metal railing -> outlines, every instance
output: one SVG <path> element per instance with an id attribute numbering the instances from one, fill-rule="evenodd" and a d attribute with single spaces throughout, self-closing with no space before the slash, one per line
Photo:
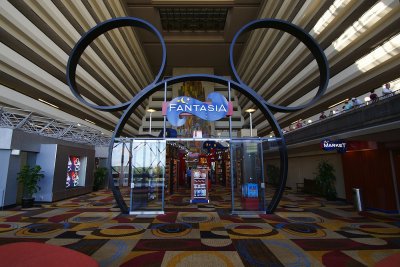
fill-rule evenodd
<path id="1" fill-rule="evenodd" d="M 377 104 L 384 100 L 394 97 L 396 95 L 400 94 L 400 89 L 398 89 L 389 94 L 383 95 L 374 100 L 371 100 L 363 103 L 359 105 L 355 105 L 351 108 L 347 110 L 343 110 L 331 116 L 326 116 L 326 118 L 322 119 L 316 120 L 310 123 L 306 123 L 301 126 L 302 127 L 297 127 L 288 131 L 284 131 L 284 135 L 285 134 L 291 133 L 296 131 L 328 120 L 332 118 L 335 118 L 342 115 L 352 111 L 361 109 L 367 106 L 369 106 Z M 305 123 L 308 120 L 304 120 Z"/>

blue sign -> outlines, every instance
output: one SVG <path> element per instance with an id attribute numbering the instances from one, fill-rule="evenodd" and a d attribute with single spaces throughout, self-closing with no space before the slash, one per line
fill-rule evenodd
<path id="1" fill-rule="evenodd" d="M 228 115 L 231 115 L 231 107 L 225 97 L 219 93 L 213 92 L 208 95 L 207 99 L 211 99 L 211 102 L 203 102 L 191 97 L 185 96 L 176 97 L 165 106 L 167 107 L 163 107 L 163 115 L 166 115 L 168 120 L 172 125 L 177 126 L 181 126 L 185 124 L 187 118 L 183 117 L 181 118 L 182 115 L 194 115 L 202 119 L 209 121 L 214 121 L 219 120 L 223 118 Z"/>
<path id="2" fill-rule="evenodd" d="M 340 140 L 332 141 L 329 139 L 325 139 L 321 141 L 321 148 L 326 151 L 331 151 L 336 150 L 340 153 L 345 153 L 347 149 L 347 145 L 345 141 L 344 140 Z"/>
<path id="3" fill-rule="evenodd" d="M 258 196 L 258 184 L 256 183 L 248 183 L 246 186 L 246 188 L 245 197 L 252 198 L 257 198 Z"/>

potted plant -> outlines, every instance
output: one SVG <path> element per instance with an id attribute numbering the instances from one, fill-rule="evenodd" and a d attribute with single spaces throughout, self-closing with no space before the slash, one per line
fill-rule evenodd
<path id="1" fill-rule="evenodd" d="M 94 174 L 94 178 L 93 191 L 97 191 L 103 187 L 105 179 L 106 179 L 108 170 L 106 169 L 108 168 L 100 167 L 96 169 Z"/>
<path id="2" fill-rule="evenodd" d="M 44 175 L 41 171 L 41 166 L 37 165 L 31 168 L 29 165 L 24 165 L 18 175 L 17 180 L 23 184 L 23 190 L 22 207 L 24 208 L 28 208 L 33 206 L 34 201 L 33 194 L 37 192 L 40 190 L 40 186 L 39 188 L 38 183 L 44 176 Z"/>
<path id="3" fill-rule="evenodd" d="M 337 195 L 337 193 L 335 187 L 335 182 L 336 178 L 334 174 L 334 170 L 333 166 L 326 161 L 321 161 L 318 165 L 317 169 L 316 184 L 319 186 L 323 196 L 328 200 L 335 200 Z"/>

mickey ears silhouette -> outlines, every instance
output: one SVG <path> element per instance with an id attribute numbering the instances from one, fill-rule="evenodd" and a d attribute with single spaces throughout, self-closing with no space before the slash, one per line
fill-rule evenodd
<path id="1" fill-rule="evenodd" d="M 114 111 L 126 109 L 131 104 L 131 100 L 124 103 L 108 106 L 101 106 L 90 103 L 81 96 L 76 84 L 76 71 L 79 60 L 84 51 L 97 37 L 110 30 L 122 27 L 129 26 L 145 29 L 157 36 L 162 48 L 162 58 L 160 68 L 152 83 L 144 88 L 160 87 L 160 83 L 164 83 L 166 81 L 174 83 L 185 80 L 185 76 L 179 76 L 177 80 L 172 79 L 162 80 L 166 65 L 167 56 L 165 43 L 161 34 L 153 25 L 142 19 L 131 17 L 122 17 L 108 20 L 97 25 L 84 34 L 76 44 L 72 51 L 68 61 L 66 74 L 67 78 L 67 83 L 75 97 L 84 104 L 98 110 L 107 111 Z M 277 19 L 263 19 L 253 21 L 244 26 L 236 33 L 230 46 L 229 57 L 229 62 L 231 71 L 234 81 L 230 81 L 233 87 L 255 91 L 242 81 L 234 64 L 234 47 L 240 35 L 253 30 L 261 28 L 271 28 L 283 31 L 290 34 L 300 40 L 310 51 L 317 62 L 320 74 L 319 88 L 316 94 L 308 103 L 294 107 L 287 107 L 273 104 L 264 100 L 266 105 L 273 111 L 280 112 L 291 112 L 300 110 L 316 102 L 323 94 L 328 86 L 329 78 L 329 65 L 324 53 L 312 36 L 299 27 L 286 21 Z M 213 80 L 210 75 L 204 75 L 206 80 Z M 214 76 L 218 81 L 227 80 L 217 76 Z M 193 80 L 192 76 L 187 74 L 187 78 Z M 197 76 L 201 79 L 201 74 Z"/>
<path id="2" fill-rule="evenodd" d="M 271 111 L 282 112 L 294 112 L 311 105 L 321 97 L 327 88 L 329 80 L 329 65 L 324 53 L 315 40 L 306 32 L 297 26 L 286 21 L 275 19 L 264 19 L 252 21 L 239 30 L 236 34 L 230 46 L 230 55 L 229 62 L 233 80 L 219 76 L 204 74 L 190 74 L 163 79 L 163 75 L 165 70 L 167 56 L 165 43 L 161 35 L 155 27 L 146 21 L 137 18 L 129 17 L 111 19 L 97 25 L 84 34 L 72 50 L 67 66 L 67 82 L 73 94 L 79 101 L 92 108 L 104 111 L 111 111 L 124 110 L 123 114 L 115 128 L 109 148 L 108 166 L 111 171 L 111 162 L 114 140 L 121 132 L 129 117 L 137 106 L 145 99 L 158 89 L 173 84 L 190 80 L 195 81 L 208 81 L 226 85 L 235 89 L 246 96 L 258 106 L 272 127 L 281 143 L 279 147 L 280 159 L 280 176 L 279 185 L 268 206 L 266 212 L 271 213 L 275 210 L 283 194 L 286 183 L 288 168 L 288 159 L 285 141 L 283 134 L 277 121 Z M 76 85 L 76 70 L 79 59 L 89 44 L 102 34 L 110 30 L 126 26 L 139 27 L 147 30 L 156 35 L 160 42 L 162 49 L 162 57 L 160 69 L 153 82 L 148 85 L 132 97 L 131 101 L 110 106 L 101 106 L 90 103 L 82 97 Z M 234 62 L 233 54 L 234 46 L 240 35 L 259 28 L 271 28 L 283 31 L 290 34 L 300 40 L 310 51 L 317 62 L 320 74 L 319 88 L 316 94 L 308 103 L 294 107 L 288 107 L 272 104 L 267 101 L 259 94 L 242 81 L 237 72 Z M 123 213 L 128 213 L 128 208 L 118 187 L 114 186 L 113 180 L 109 171 L 109 179 L 112 190 L 117 203 Z"/>

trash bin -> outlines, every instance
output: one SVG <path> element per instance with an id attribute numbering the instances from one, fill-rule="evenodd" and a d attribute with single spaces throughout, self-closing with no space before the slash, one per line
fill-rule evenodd
<path id="1" fill-rule="evenodd" d="M 353 188 L 354 200 L 354 205 L 355 209 L 359 212 L 363 211 L 361 195 L 360 189 L 358 188 Z"/>

